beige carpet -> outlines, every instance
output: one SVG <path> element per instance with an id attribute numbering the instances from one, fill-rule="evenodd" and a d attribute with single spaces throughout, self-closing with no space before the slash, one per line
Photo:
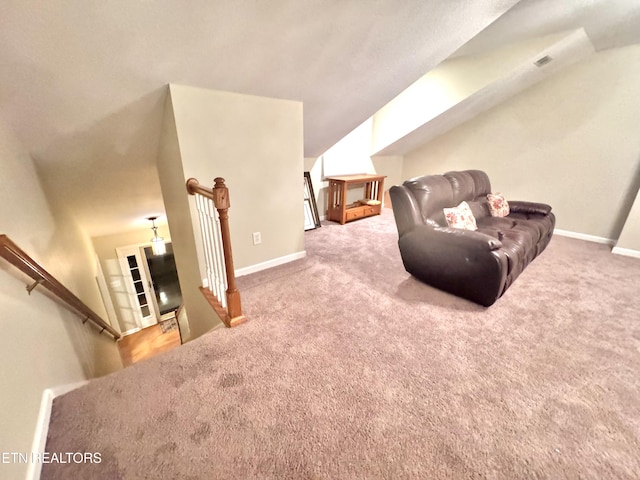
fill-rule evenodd
<path id="1" fill-rule="evenodd" d="M 101 452 L 103 462 L 91 465 L 44 465 L 43 479 L 91 478 L 106 479 L 179 478 L 184 479 L 245 478 L 594 479 L 640 479 L 640 260 L 611 255 L 606 246 L 555 236 L 547 250 L 526 269 L 504 296 L 489 310 L 419 283 L 404 272 L 396 246 L 397 236 L 391 213 L 386 209 L 384 215 L 341 226 L 333 223 L 306 233 L 308 258 L 241 279 L 240 288 L 249 322 L 232 330 L 218 330 L 167 353 L 90 384 L 55 400 L 47 448 L 50 452 Z"/>

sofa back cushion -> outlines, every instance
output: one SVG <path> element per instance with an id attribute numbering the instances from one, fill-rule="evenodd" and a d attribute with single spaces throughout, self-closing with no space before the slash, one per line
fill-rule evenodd
<path id="1" fill-rule="evenodd" d="M 404 182 L 404 184 L 417 200 L 417 204 L 420 209 L 423 219 L 427 224 L 429 220 L 434 221 L 440 225 L 446 225 L 443 208 L 456 206 L 459 203 L 454 203 L 453 191 L 450 183 L 443 175 L 431 175 L 415 178 Z"/>
<path id="2" fill-rule="evenodd" d="M 468 171 L 450 172 L 440 175 L 431 175 L 415 178 L 404 182 L 404 186 L 408 188 L 414 196 L 421 211 L 423 219 L 426 223 L 436 224 L 440 226 L 448 226 L 442 209 L 454 207 L 464 201 L 468 203 L 475 218 L 479 218 L 490 215 L 486 195 L 491 192 L 491 186 L 487 173 L 477 170 L 466 170 Z"/>
<path id="3" fill-rule="evenodd" d="M 449 172 L 442 175 L 450 182 L 454 198 L 454 203 L 457 202 L 456 205 L 463 201 L 473 201 L 476 197 L 474 179 L 468 171 L 462 171 L 458 172 Z"/>

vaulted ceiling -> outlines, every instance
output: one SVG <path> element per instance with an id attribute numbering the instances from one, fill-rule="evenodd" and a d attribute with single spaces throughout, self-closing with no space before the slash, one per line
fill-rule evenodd
<path id="1" fill-rule="evenodd" d="M 637 2 L 622 0 L 592 0 L 560 2 L 548 0 L 524 0 L 509 13 L 518 0 L 455 0 L 347 0 L 213 0 L 158 0 L 62 1 L 10 0 L 0 7 L 0 113 L 33 157 L 54 200 L 65 203 L 91 236 L 122 230 L 128 220 L 163 211 L 155 164 L 166 85 L 173 83 L 302 101 L 304 106 L 305 156 L 317 156 L 408 86 L 504 14 L 510 20 L 493 33 L 489 28 L 466 47 L 470 52 L 527 34 L 534 35 L 569 28 L 566 24 L 593 21 L 592 31 L 601 33 L 604 43 L 629 42 L 629 38 L 607 38 L 606 29 L 593 13 L 593 5 L 626 5 L 628 23 L 619 27 L 633 37 L 638 16 Z M 620 19 L 620 8 L 615 7 L 616 18 Z"/>

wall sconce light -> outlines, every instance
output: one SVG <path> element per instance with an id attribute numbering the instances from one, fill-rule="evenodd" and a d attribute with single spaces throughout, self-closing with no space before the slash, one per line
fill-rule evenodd
<path id="1" fill-rule="evenodd" d="M 165 243 L 164 238 L 159 236 L 157 232 L 157 228 L 155 225 L 155 220 L 159 217 L 147 217 L 152 223 L 152 230 L 155 236 L 151 240 L 152 247 L 152 251 L 154 255 L 162 255 L 166 253 L 166 247 Z"/>

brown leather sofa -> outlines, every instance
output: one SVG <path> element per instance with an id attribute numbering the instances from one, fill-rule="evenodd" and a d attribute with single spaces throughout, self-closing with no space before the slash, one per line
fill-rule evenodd
<path id="1" fill-rule="evenodd" d="M 406 271 L 428 284 L 485 306 L 490 306 L 504 293 L 530 262 L 544 250 L 550 241 L 555 223 L 555 218 L 549 205 L 519 201 L 509 201 L 510 213 L 503 217 L 492 216 L 486 194 L 492 193 L 490 181 L 486 174 L 478 169 L 414 178 L 390 189 L 390 196 L 399 236 L 399 248 Z M 466 201 L 470 207 L 477 224 L 477 231 L 448 227 L 443 208 L 458 206 L 462 201 Z"/>

